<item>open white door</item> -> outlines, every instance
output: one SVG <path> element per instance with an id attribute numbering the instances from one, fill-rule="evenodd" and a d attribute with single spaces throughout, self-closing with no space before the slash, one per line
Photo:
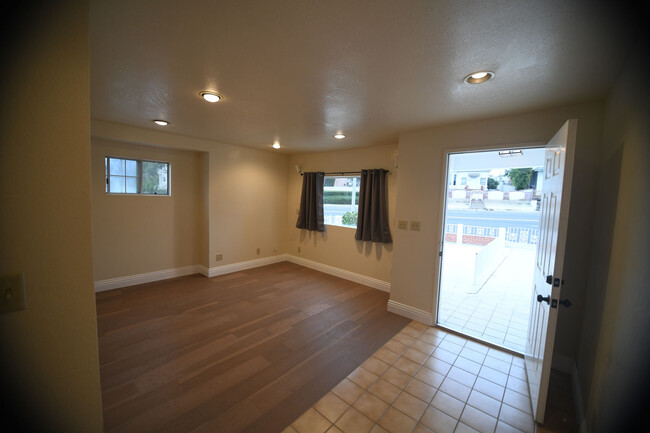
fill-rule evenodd
<path id="1" fill-rule="evenodd" d="M 525 361 L 529 388 L 535 420 L 539 423 L 543 423 L 549 382 L 562 279 L 569 209 L 577 120 L 573 119 L 566 122 L 546 146 L 544 177 L 542 192 L 540 227 L 535 264 L 531 305 L 525 356 Z"/>

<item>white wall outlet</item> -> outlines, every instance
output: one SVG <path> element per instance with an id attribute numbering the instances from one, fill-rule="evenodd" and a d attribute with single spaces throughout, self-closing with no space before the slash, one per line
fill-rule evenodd
<path id="1" fill-rule="evenodd" d="M 223 260 L 223 254 L 216 254 L 216 258 L 214 259 L 217 261 L 219 261 Z"/>
<path id="2" fill-rule="evenodd" d="M 24 274 L 19 274 L 9 275 L 0 277 L 0 313 L 5 313 L 13 311 L 22 310 L 26 308 L 26 298 L 25 289 Z"/>
<path id="3" fill-rule="evenodd" d="M 409 229 L 408 228 L 408 221 L 406 220 L 398 220 L 398 229 L 405 230 Z"/>
<path id="4" fill-rule="evenodd" d="M 419 231 L 420 229 L 420 222 L 418 221 L 411 221 L 410 224 L 410 230 L 415 231 Z"/>

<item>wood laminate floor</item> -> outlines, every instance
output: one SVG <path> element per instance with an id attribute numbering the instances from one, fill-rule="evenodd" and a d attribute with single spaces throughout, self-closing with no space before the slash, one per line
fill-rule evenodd
<path id="1" fill-rule="evenodd" d="M 385 310 L 389 294 L 287 262 L 271 265 L 212 278 L 196 275 L 97 293 L 97 306 L 101 379 L 105 428 L 108 433 L 119 432 L 279 432 L 309 408 L 411 321 Z"/>

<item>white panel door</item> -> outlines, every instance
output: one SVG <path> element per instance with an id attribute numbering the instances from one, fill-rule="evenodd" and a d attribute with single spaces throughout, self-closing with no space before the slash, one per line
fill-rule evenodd
<path id="1" fill-rule="evenodd" d="M 572 176 L 577 120 L 568 120 L 546 146 L 544 176 L 542 191 L 540 226 L 535 264 L 531 305 L 525 356 L 525 361 L 529 388 L 535 420 L 539 423 L 543 423 L 550 374 L 562 278 Z"/>

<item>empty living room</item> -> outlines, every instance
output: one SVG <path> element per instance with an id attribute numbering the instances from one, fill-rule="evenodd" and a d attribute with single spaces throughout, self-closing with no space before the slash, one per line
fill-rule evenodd
<path id="1" fill-rule="evenodd" d="M 329 433 L 598 432 L 629 431 L 643 419 L 650 358 L 649 222 L 650 88 L 647 78 L 648 8 L 604 1 L 298 1 L 63 0 L 40 5 L 14 5 L 3 8 L 3 65 L 0 158 L 0 349 L 3 431 L 87 433 L 165 432 Z"/>

